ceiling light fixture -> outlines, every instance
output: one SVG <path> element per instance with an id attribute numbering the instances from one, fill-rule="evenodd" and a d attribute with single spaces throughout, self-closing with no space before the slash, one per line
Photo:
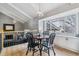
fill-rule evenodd
<path id="1" fill-rule="evenodd" d="M 41 8 L 40 4 L 40 2 L 38 6 L 39 8 L 39 9 L 37 13 L 38 16 L 41 17 L 44 15 L 41 11 L 41 10 L 40 6 Z"/>

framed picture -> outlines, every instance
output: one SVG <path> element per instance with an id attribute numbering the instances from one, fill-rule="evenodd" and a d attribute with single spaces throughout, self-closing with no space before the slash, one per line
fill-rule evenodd
<path id="1" fill-rule="evenodd" d="M 3 24 L 3 30 L 6 31 L 15 31 L 15 25 L 13 24 Z"/>

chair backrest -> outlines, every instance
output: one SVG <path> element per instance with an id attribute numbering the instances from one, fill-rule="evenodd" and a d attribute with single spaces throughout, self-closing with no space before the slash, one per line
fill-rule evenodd
<path id="1" fill-rule="evenodd" d="M 29 32 L 27 33 L 26 34 L 26 38 L 29 45 L 32 45 L 30 44 L 34 43 L 33 36 L 33 34 Z"/>
<path id="2" fill-rule="evenodd" d="M 44 30 L 43 35 L 49 35 L 49 31 L 45 31 Z"/>
<path id="3" fill-rule="evenodd" d="M 51 33 L 49 36 L 49 40 L 50 44 L 53 44 L 56 34 L 55 33 Z"/>

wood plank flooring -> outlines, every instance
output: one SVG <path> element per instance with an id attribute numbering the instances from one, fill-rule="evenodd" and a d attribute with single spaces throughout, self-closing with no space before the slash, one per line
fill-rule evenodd
<path id="1" fill-rule="evenodd" d="M 9 47 L 5 48 L 3 48 L 0 55 L 3 56 L 26 56 L 27 46 L 27 43 L 23 44 L 21 44 Z M 67 50 L 65 49 L 60 48 L 56 46 L 55 47 L 56 56 L 79 56 L 79 53 L 75 53 Z M 29 51 L 28 55 L 27 56 L 32 56 L 32 51 Z M 43 52 L 42 53 L 43 56 L 48 56 L 48 54 Z M 39 56 L 39 51 L 35 53 L 35 56 Z M 53 51 L 51 49 L 50 52 L 51 56 L 53 56 Z"/>

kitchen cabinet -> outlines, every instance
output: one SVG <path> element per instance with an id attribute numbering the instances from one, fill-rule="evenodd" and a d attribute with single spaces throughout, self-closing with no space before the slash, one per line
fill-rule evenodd
<path id="1" fill-rule="evenodd" d="M 79 38 L 77 37 L 66 37 L 60 36 L 56 36 L 55 41 L 54 40 L 55 45 L 59 46 L 66 49 L 79 53 Z"/>

